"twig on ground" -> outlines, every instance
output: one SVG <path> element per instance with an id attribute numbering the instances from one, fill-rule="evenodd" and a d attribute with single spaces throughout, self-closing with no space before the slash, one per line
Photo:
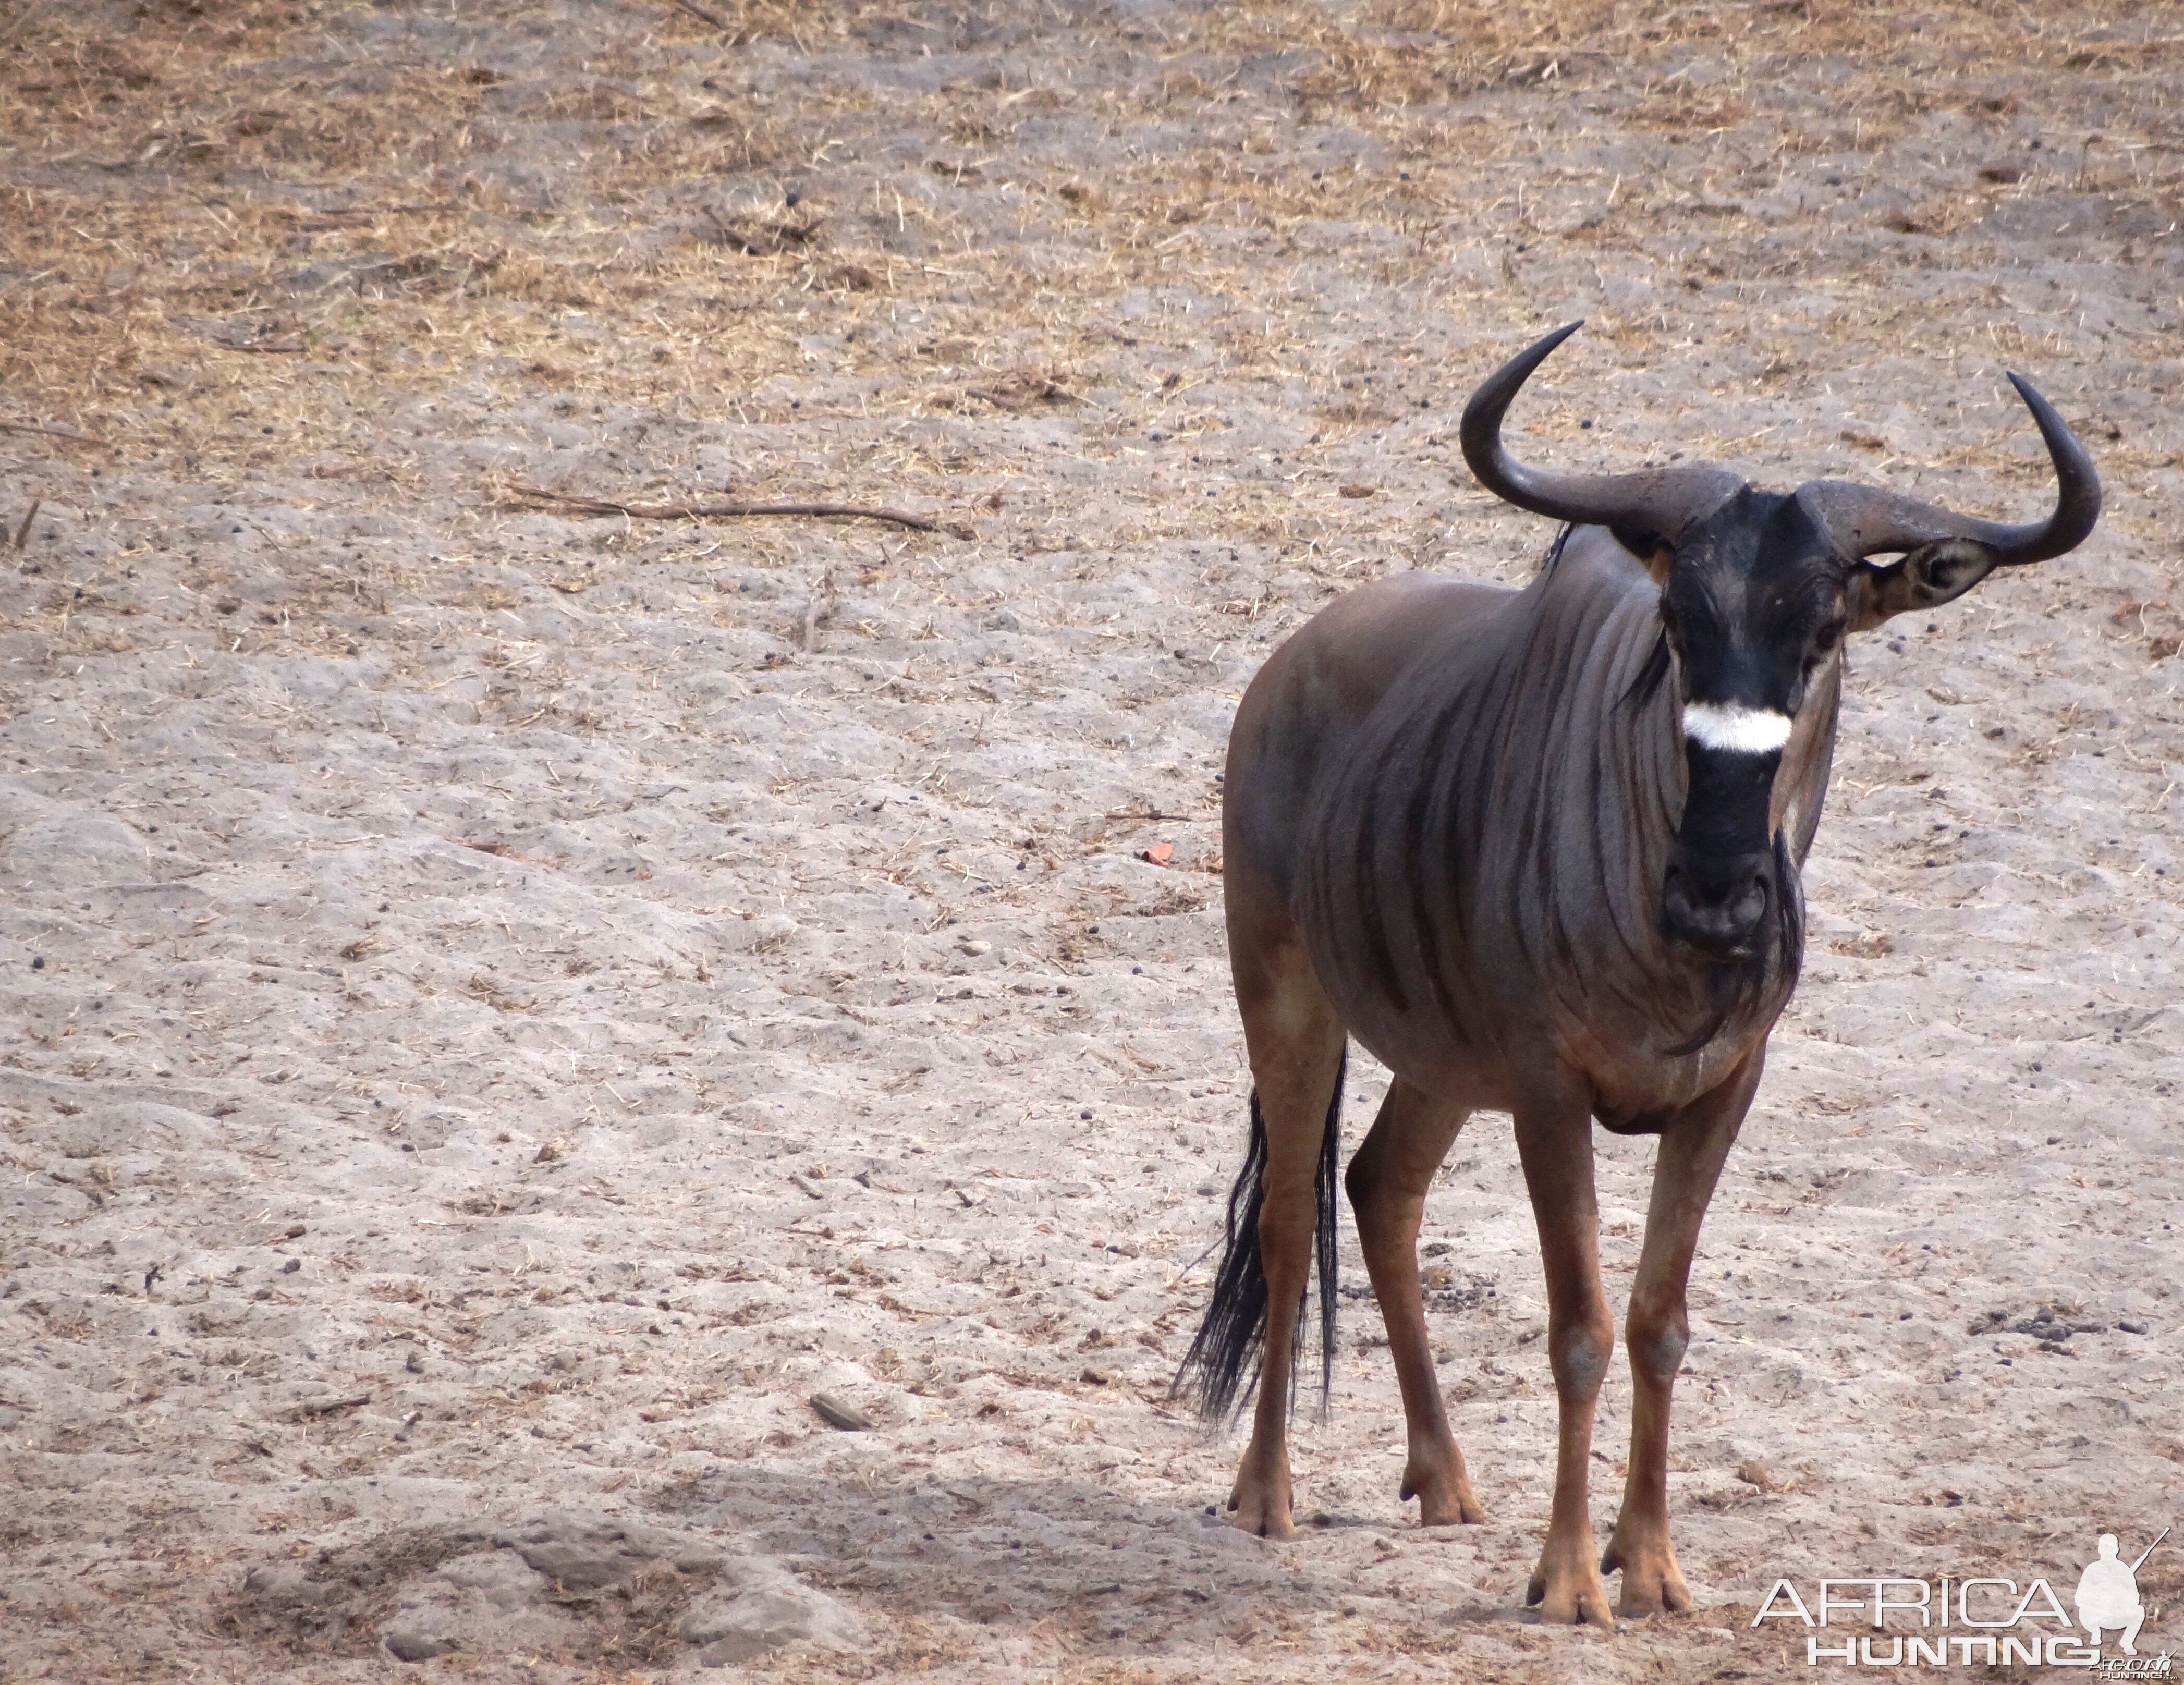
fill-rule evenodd
<path id="1" fill-rule="evenodd" d="M 343 1409 L 361 1406 L 369 1403 L 370 1394 L 356 1395 L 305 1402 L 297 1407 L 299 1414 L 308 1417 L 325 1415 Z"/>
<path id="2" fill-rule="evenodd" d="M 25 550 L 36 516 L 42 506 L 42 500 L 33 499 L 28 511 L 13 535 L 12 548 L 19 553 Z"/>
<path id="3" fill-rule="evenodd" d="M 641 520 L 699 520 L 772 516 L 867 519 L 962 538 L 973 536 L 968 526 L 941 523 L 911 513 L 882 507 L 818 502 L 760 504 L 733 502 L 712 504 L 687 503 L 642 505 L 566 495 L 536 488 L 514 487 L 509 489 L 518 497 L 563 506 L 573 512 L 593 516 L 618 516 Z"/>
<path id="4" fill-rule="evenodd" d="M 807 209 L 786 218 L 770 218 L 761 215 L 735 212 L 725 213 L 709 206 L 704 211 L 714 229 L 713 243 L 731 246 L 749 256 L 774 256 L 789 249 L 808 248 L 821 232 L 825 218 Z"/>
<path id="5" fill-rule="evenodd" d="M 103 447 L 109 443 L 104 438 L 70 430 L 54 428 L 32 424 L 0 420 L 0 431 L 31 434 Z"/>
<path id="6" fill-rule="evenodd" d="M 733 28 L 725 19 L 690 0 L 671 0 L 671 4 L 725 33 L 734 34 Z"/>
<path id="7" fill-rule="evenodd" d="M 967 387 L 967 395 L 983 400 L 1002 410 L 1021 413 L 1039 402 L 1082 403 L 1081 396 L 1065 388 L 1050 377 L 1019 372 L 989 386 Z"/>
<path id="8" fill-rule="evenodd" d="M 46 0 L 30 0 L 30 3 L 4 31 L 0 31 L 0 42 L 6 42 L 20 31 L 24 25 L 43 8 Z"/>

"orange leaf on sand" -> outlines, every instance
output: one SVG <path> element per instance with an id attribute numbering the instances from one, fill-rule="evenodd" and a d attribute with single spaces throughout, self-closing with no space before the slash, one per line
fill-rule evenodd
<path id="1" fill-rule="evenodd" d="M 1164 866 L 1169 863 L 1173 855 L 1173 845 L 1165 842 L 1154 845 L 1141 852 L 1139 858 L 1157 866 Z"/>

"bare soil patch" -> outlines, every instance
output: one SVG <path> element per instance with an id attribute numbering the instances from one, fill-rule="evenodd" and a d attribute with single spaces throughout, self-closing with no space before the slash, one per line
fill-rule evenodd
<path id="1" fill-rule="evenodd" d="M 2150 5 L 1116 4 L 363 4 L 347 0 L 7 1 L 0 18 L 0 1671 L 64 1680 L 656 1679 L 726 1667 L 809 1679 L 1740 1679 L 1804 1666 L 1749 1619 L 1776 1576 L 1991 1572 L 2071 1584 L 2102 1530 L 2142 1543 L 2184 1510 L 2176 1418 L 2184 778 L 2177 498 L 2184 485 L 2184 8 Z M 1247 1081 L 1221 950 L 1217 770 L 1234 699 L 1276 642 L 1343 588 L 1396 567 L 1521 577 L 1552 535 L 1471 484 L 1453 431 L 1471 384 L 1544 325 L 1590 318 L 1513 418 L 1531 453 L 1578 467 L 1708 454 L 1775 485 L 1834 472 L 2020 519 L 2047 496 L 2044 457 L 2000 370 L 2022 368 L 2083 432 L 2110 492 L 2093 542 L 1857 647 L 1835 792 L 1809 873 L 1812 957 L 1702 1245 L 1671 1488 L 1697 1613 L 1607 1636 L 1530 1626 L 1521 1598 L 1547 1508 L 1554 1414 L 1529 1213 L 1498 1119 L 1467 1132 L 1429 1205 L 1426 1271 L 1456 1423 L 1490 1520 L 1421 1532 L 1397 1502 L 1401 1420 L 1370 1298 L 1351 1297 L 1331 1413 L 1299 1441 L 1301 1538 L 1268 1545 L 1220 1524 L 1234 1451 L 1168 1402 L 1242 1143 Z M 1635 1258 L 1650 1149 L 1603 1141 L 1604 1249 L 1618 1273 Z M 883 506 L 933 522 L 598 515 L 581 502 Z M 2158 1644 L 2176 1638 L 2180 1556 L 2142 1572 Z M 1596 1504 L 1613 1504 L 1628 1390 L 1604 1400 Z M 822 1392 L 873 1424 L 841 1431 L 807 1402 Z"/>

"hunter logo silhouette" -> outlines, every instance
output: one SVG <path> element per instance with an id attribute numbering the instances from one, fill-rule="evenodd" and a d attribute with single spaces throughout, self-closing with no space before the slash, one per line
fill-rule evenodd
<path id="1" fill-rule="evenodd" d="M 2136 1656 L 2135 1641 L 2145 1618 L 2145 1610 L 2138 1596 L 2135 1573 L 2170 1531 L 2167 1528 L 2128 1565 L 2119 1559 L 2117 1537 L 2104 1533 L 2098 1537 L 2097 1559 L 2085 1567 L 2076 1588 L 2075 1603 L 2081 1625 L 2087 1631 L 2091 1644 L 2098 1647 L 2103 1628 L 2120 1632 L 2120 1648 L 2126 1656 Z"/>

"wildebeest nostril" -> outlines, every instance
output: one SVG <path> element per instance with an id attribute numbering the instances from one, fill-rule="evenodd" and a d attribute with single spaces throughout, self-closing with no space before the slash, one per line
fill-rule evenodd
<path id="1" fill-rule="evenodd" d="M 1678 851 L 1663 872 L 1662 910 L 1664 927 L 1671 936 L 1700 949 L 1719 952 L 1741 950 L 1764 921 L 1776 889 L 1769 860 L 1747 855 L 1722 858 Z"/>

